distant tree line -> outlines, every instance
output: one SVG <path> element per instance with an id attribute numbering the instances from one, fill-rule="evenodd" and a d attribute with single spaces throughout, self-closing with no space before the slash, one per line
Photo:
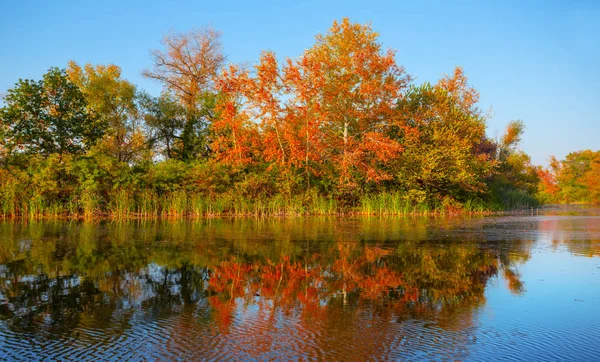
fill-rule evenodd
<path id="1" fill-rule="evenodd" d="M 550 158 L 550 167 L 540 171 L 540 188 L 539 196 L 542 201 L 549 203 L 563 203 L 600 204 L 600 151 L 584 150 L 570 153 L 563 160 L 559 160 L 554 157 Z"/>

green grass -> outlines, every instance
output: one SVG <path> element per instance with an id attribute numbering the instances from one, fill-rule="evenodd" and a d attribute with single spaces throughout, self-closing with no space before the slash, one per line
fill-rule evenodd
<path id="1" fill-rule="evenodd" d="M 498 194 L 499 202 L 504 210 L 518 210 L 530 208 L 539 206 L 538 200 L 533 196 L 523 191 L 519 190 L 511 189 L 506 190 L 501 190 Z"/>
<path id="2" fill-rule="evenodd" d="M 511 190 L 501 193 L 497 201 L 485 201 L 478 198 L 470 199 L 461 204 L 451 199 L 433 202 L 419 201 L 399 192 L 387 192 L 369 195 L 360 198 L 354 207 L 344 207 L 334 196 L 325 196 L 312 192 L 295 195 L 287 195 L 278 194 L 273 196 L 249 197 L 238 196 L 230 192 L 214 195 L 208 195 L 180 190 L 166 193 L 158 193 L 152 190 L 138 191 L 125 188 L 117 189 L 105 201 L 94 191 L 85 191 L 64 201 L 48 201 L 41 195 L 34 195 L 30 197 L 20 197 L 16 189 L 6 188 L 0 192 L 0 211 L 2 217 L 17 217 L 30 219 L 72 217 L 79 218 L 107 217 L 115 219 L 139 219 L 232 216 L 280 216 L 353 214 L 368 215 L 438 215 L 460 213 L 488 213 L 497 211 L 523 209 L 537 206 L 537 200 L 531 196 L 519 191 Z"/>
<path id="3" fill-rule="evenodd" d="M 359 202 L 360 206 L 356 212 L 360 214 L 371 215 L 397 215 L 420 214 L 431 214 L 435 212 L 435 209 L 432 209 L 430 205 L 425 202 L 414 202 L 401 193 L 379 193 L 381 194 L 368 195 L 361 198 Z"/>

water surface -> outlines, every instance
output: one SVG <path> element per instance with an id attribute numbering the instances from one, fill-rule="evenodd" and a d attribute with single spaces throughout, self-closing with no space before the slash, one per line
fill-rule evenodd
<path id="1" fill-rule="evenodd" d="M 600 360 L 600 211 L 590 208 L 561 208 L 544 210 L 539 216 L 424 218 L 405 217 L 375 218 L 217 219 L 187 221 L 105 222 L 0 222 L 0 359 L 31 360 L 348 360 L 384 359 L 389 360 Z"/>

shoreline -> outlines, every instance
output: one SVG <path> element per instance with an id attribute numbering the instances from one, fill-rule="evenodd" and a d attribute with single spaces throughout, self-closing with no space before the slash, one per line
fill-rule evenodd
<path id="1" fill-rule="evenodd" d="M 0 220 L 12 220 L 19 221 L 32 220 L 41 221 L 64 220 L 92 221 L 155 220 L 175 220 L 224 219 L 238 218 L 242 219 L 259 218 L 278 218 L 282 219 L 293 218 L 330 217 L 372 217 L 377 216 L 381 217 L 385 216 L 396 217 L 452 217 L 475 216 L 494 216 L 527 215 L 535 216 L 539 214 L 540 208 L 544 210 L 545 206 L 541 207 L 499 211 L 456 211 L 452 212 L 444 211 L 429 211 L 421 212 L 417 211 L 405 213 L 381 212 L 376 212 L 368 213 L 357 211 L 329 213 L 226 213 L 196 214 L 190 213 L 181 215 L 177 214 L 146 215 L 138 213 L 132 213 L 122 216 L 107 214 L 95 214 L 88 216 L 82 214 L 70 215 L 0 215 Z"/>

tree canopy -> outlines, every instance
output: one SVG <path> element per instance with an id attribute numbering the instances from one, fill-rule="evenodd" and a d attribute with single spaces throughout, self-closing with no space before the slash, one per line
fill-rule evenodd
<path id="1" fill-rule="evenodd" d="M 574 201 L 597 200 L 597 157 L 586 153 L 571 155 L 548 170 L 532 164 L 530 157 L 518 147 L 526 125 L 521 121 L 510 121 L 504 134 L 497 140 L 486 136 L 487 119 L 478 107 L 479 95 L 460 66 L 434 84 L 416 84 L 398 61 L 396 52 L 385 48 L 370 24 L 356 24 L 346 18 L 334 22 L 328 32 L 315 36 L 315 43 L 295 58 L 279 59 L 273 51 L 263 51 L 255 64 L 227 64 L 219 31 L 209 27 L 164 36 L 162 49 L 152 52 L 153 67 L 141 73 L 162 85 L 160 96 L 150 95 L 122 77 L 120 66 L 69 63 L 66 69 L 51 68 L 42 80 L 20 80 L 6 95 L 0 114 L 0 156 L 3 165 L 0 171 L 0 205 L 4 215 L 51 214 L 135 216 L 230 214 L 288 214 L 353 212 L 382 213 L 482 211 L 526 207 L 553 200 Z"/>
<path id="2" fill-rule="evenodd" d="M 1 110 L 0 120 L 3 126 L 3 145 L 9 153 L 35 153 L 48 156 L 53 153 L 64 154 L 73 154 L 82 153 L 97 141 L 105 132 L 105 124 L 92 114 L 88 112 L 86 99 L 79 87 L 68 79 L 65 71 L 57 68 L 50 68 L 40 81 L 26 80 L 20 80 L 13 89 L 9 89 L 4 99 L 5 105 Z"/>

